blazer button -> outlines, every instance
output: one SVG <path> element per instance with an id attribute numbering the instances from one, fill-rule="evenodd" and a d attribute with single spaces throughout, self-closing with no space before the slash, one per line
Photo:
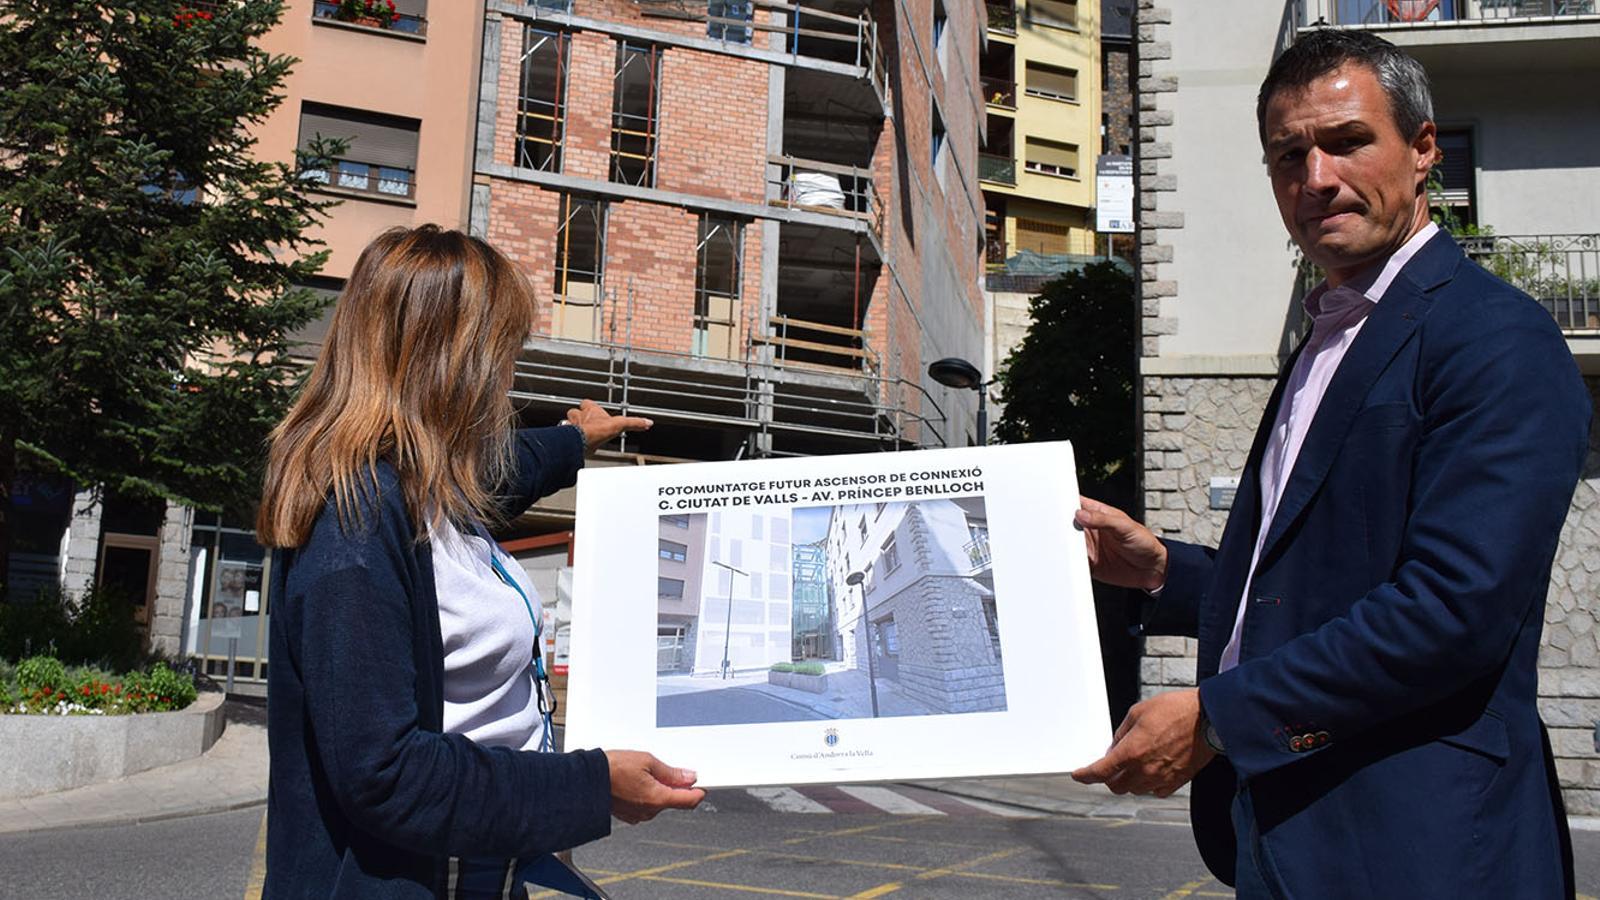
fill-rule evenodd
<path id="1" fill-rule="evenodd" d="M 1294 752 L 1301 752 L 1304 748 L 1304 741 L 1303 737 L 1298 735 L 1291 738 L 1290 743 L 1290 749 Z"/>
<path id="2" fill-rule="evenodd" d="M 1321 731 L 1316 734 L 1316 740 L 1318 747 L 1327 744 L 1331 739 L 1330 734 L 1326 731 Z"/>

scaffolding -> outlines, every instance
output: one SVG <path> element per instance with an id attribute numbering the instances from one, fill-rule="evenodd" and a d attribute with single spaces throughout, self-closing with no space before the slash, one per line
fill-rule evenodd
<path id="1" fill-rule="evenodd" d="M 556 172 L 561 171 L 566 121 L 566 93 L 570 75 L 570 34 L 525 24 L 523 31 L 519 96 L 517 103 L 515 160 L 519 167 Z"/>
<path id="2" fill-rule="evenodd" d="M 617 47 L 612 119 L 610 180 L 616 183 L 647 187 L 654 187 L 657 152 L 657 134 L 659 125 L 661 48 L 655 44 L 621 40 Z"/>
<path id="3" fill-rule="evenodd" d="M 823 440 L 844 450 L 896 449 L 915 446 L 925 433 L 942 445 L 943 410 L 920 384 L 886 374 L 860 331 L 773 316 L 757 334 L 754 314 L 747 314 L 736 338 L 739 352 L 729 359 L 637 345 L 632 326 L 637 298 L 631 279 L 626 291 L 608 291 L 600 337 L 585 340 L 553 334 L 530 339 L 518 361 L 513 396 L 521 401 L 571 406 L 586 397 L 613 407 L 623 414 L 743 434 L 750 456 L 808 455 L 784 447 L 793 440 Z M 786 351 L 808 343 L 789 335 L 809 328 L 828 331 L 860 343 L 861 350 L 827 344 L 818 347 L 839 357 L 839 365 L 789 361 Z"/>

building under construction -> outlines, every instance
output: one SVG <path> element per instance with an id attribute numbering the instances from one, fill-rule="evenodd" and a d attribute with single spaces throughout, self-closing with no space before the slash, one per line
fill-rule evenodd
<path id="1" fill-rule="evenodd" d="M 983 359 L 981 201 L 975 159 L 984 108 L 976 75 L 982 24 L 977 3 L 812 0 L 796 3 L 739 0 L 490 0 L 486 9 L 470 226 L 519 262 L 541 295 L 539 321 L 520 362 L 516 390 L 531 423 L 554 418 L 584 396 L 657 421 L 652 432 L 626 437 L 624 451 L 678 459 L 721 459 L 959 445 L 971 443 L 976 396 L 940 387 L 925 376 L 926 363 L 943 355 Z"/>

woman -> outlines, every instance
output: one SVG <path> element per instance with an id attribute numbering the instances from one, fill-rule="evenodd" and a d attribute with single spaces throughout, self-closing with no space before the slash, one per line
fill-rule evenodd
<path id="1" fill-rule="evenodd" d="M 321 354 L 300 397 L 274 433 L 257 529 L 261 543 L 274 548 L 269 718 L 270 772 L 266 896 L 438 898 L 493 869 L 496 897 L 509 866 L 605 836 L 612 816 L 637 823 L 665 808 L 693 808 L 701 798 L 693 773 L 664 765 L 649 754 L 625 751 L 536 752 L 546 734 L 533 673 L 537 602 L 520 566 L 507 562 L 483 530 L 574 481 L 586 449 L 650 422 L 611 416 L 588 400 L 557 427 L 514 431 L 509 397 L 516 359 L 536 309 L 530 287 L 505 258 L 477 238 L 427 226 L 384 233 L 362 252 L 335 311 Z"/>

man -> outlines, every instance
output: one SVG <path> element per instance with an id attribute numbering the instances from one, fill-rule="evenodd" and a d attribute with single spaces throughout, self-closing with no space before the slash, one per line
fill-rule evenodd
<path id="1" fill-rule="evenodd" d="M 1077 516 L 1097 579 L 1153 592 L 1147 631 L 1199 637 L 1198 688 L 1159 695 L 1131 709 L 1106 756 L 1074 774 L 1118 791 L 1167 795 L 1193 778 L 1191 809 L 1197 842 L 1209 867 L 1244 897 L 1570 897 L 1570 847 L 1548 742 L 1536 709 L 1536 660 L 1550 565 L 1587 446 L 1590 402 L 1553 318 L 1527 296 L 1483 271 L 1429 220 L 1425 181 L 1438 156 L 1426 76 L 1419 64 L 1376 35 L 1328 30 L 1308 34 L 1275 62 L 1261 88 L 1257 113 L 1272 188 L 1288 233 L 1328 278 L 1305 302 L 1314 327 L 1286 365 L 1254 442 L 1220 546 L 1215 550 L 1159 539 L 1115 509 L 1086 499 Z"/>

